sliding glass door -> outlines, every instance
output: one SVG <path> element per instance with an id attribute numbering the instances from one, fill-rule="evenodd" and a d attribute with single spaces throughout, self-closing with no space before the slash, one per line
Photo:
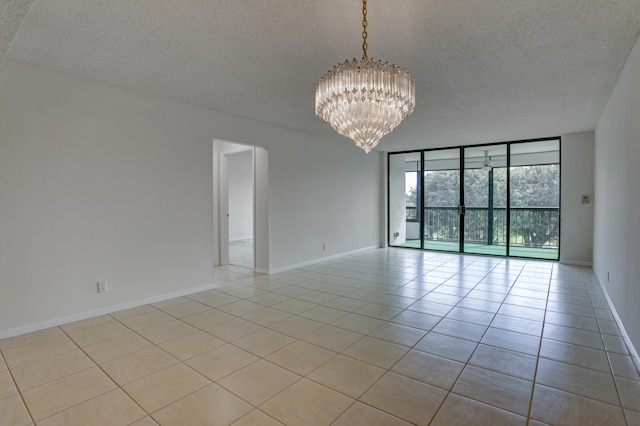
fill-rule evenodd
<path id="1" fill-rule="evenodd" d="M 506 171 L 507 167 L 507 144 L 475 147 L 464 148 L 464 190 L 463 194 L 464 246 L 464 252 L 468 253 L 502 255 L 507 255 L 506 209 L 507 187 Z"/>
<path id="2" fill-rule="evenodd" d="M 421 248 L 420 221 L 421 206 L 420 202 L 421 184 L 420 174 L 422 154 L 419 152 L 390 155 L 388 164 L 389 186 L 389 207 L 388 211 L 389 223 L 389 244 L 393 246 L 417 248 Z"/>
<path id="3" fill-rule="evenodd" d="M 555 259 L 559 257 L 560 201 L 560 139 L 550 139 L 526 142 L 516 142 L 389 154 L 389 245 L 433 250 L 479 254 Z"/>
<path id="4" fill-rule="evenodd" d="M 460 246 L 460 150 L 457 148 L 429 151 L 424 152 L 423 170 L 424 200 L 423 228 L 424 242 L 423 248 L 427 249 L 459 252 Z"/>
<path id="5" fill-rule="evenodd" d="M 510 165 L 510 254 L 514 256 L 553 259 L 558 259 L 559 254 L 560 200 L 560 153 L 559 140 L 548 140 L 515 144 L 511 145 Z"/>

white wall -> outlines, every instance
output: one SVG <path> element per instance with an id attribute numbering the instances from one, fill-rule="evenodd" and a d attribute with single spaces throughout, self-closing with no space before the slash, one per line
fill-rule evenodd
<path id="1" fill-rule="evenodd" d="M 561 223 L 560 262 L 564 263 L 582 265 L 591 265 L 592 259 L 593 235 L 593 206 L 594 184 L 594 131 L 563 135 L 561 139 Z M 588 195 L 591 201 L 587 204 L 582 204 L 582 195 Z"/>
<path id="2" fill-rule="evenodd" d="M 0 337 L 36 325 L 165 294 L 211 285 L 214 242 L 212 142 L 214 138 L 265 147 L 261 158 L 268 161 L 268 178 L 259 183 L 267 185 L 268 206 L 262 209 L 261 221 L 269 221 L 262 245 L 268 249 L 259 268 L 270 271 L 378 244 L 380 156 L 366 155 L 352 144 L 310 136 L 298 132 L 134 92 L 7 60 L 0 66 Z M 95 283 L 106 278 L 111 286 L 109 293 L 97 295 Z"/>
<path id="3" fill-rule="evenodd" d="M 228 195 L 229 219 L 229 237 L 230 241 L 253 238 L 253 202 L 254 194 L 253 185 L 254 181 L 253 172 L 253 150 L 241 152 L 227 155 Z"/>
<path id="4" fill-rule="evenodd" d="M 57 74 L 15 63 L 4 62 L 0 71 L 0 331 L 162 294 L 212 284 L 212 242 L 211 139 L 210 130 L 194 127 L 191 108 Z M 111 290 L 105 294 L 97 295 L 96 283 L 107 279 Z"/>
<path id="5" fill-rule="evenodd" d="M 640 349 L 640 168 L 638 164 L 640 160 L 640 41 L 638 41 L 632 51 L 605 108 L 596 128 L 595 147 L 595 193 L 594 270 L 598 278 L 604 285 L 635 347 Z"/>
<path id="6" fill-rule="evenodd" d="M 256 271 L 266 273 L 270 272 L 269 216 L 269 186 L 268 167 L 269 157 L 268 152 L 263 148 L 257 146 L 254 150 L 254 184 L 255 192 L 254 207 L 255 211 L 254 232 L 254 249 L 255 257 L 254 262 Z"/>
<path id="7" fill-rule="evenodd" d="M 277 270 L 288 265 L 302 264 L 312 259 L 327 257 L 345 252 L 378 245 L 379 206 L 379 185 L 380 173 L 378 153 L 366 154 L 354 145 L 346 143 L 333 143 L 309 137 L 310 143 L 302 144 L 298 141 L 289 141 L 265 146 L 268 152 L 269 184 L 269 235 L 271 268 Z"/>

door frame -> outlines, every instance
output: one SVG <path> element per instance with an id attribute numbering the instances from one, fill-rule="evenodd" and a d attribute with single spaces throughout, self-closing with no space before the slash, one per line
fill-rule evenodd
<path id="1" fill-rule="evenodd" d="M 230 230 L 229 201 L 229 169 L 228 165 L 230 156 L 242 152 L 250 151 L 252 156 L 251 167 L 253 176 L 252 193 L 252 201 L 251 205 L 252 211 L 252 223 L 253 257 L 253 264 L 251 269 L 255 269 L 255 194 L 256 190 L 255 185 L 255 151 L 254 147 L 239 147 L 236 149 L 226 150 L 221 152 L 221 173 L 220 180 L 221 184 L 220 201 L 220 243 L 220 263 L 223 265 L 228 265 L 230 256 Z"/>
<path id="2" fill-rule="evenodd" d="M 268 178 L 268 152 L 264 147 L 234 143 L 214 138 L 212 147 L 213 211 L 213 266 L 228 265 L 229 259 L 229 225 L 227 216 L 228 208 L 228 173 L 225 154 L 249 150 L 253 150 L 253 227 L 254 271 L 266 274 L 270 273 L 269 235 Z"/>

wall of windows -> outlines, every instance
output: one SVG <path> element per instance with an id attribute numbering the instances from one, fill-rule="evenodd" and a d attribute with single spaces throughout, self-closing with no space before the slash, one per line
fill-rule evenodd
<path id="1" fill-rule="evenodd" d="M 393 246 L 481 254 L 551 259 L 557 260 L 559 255 L 560 211 L 560 139 L 550 139 L 395 153 L 388 154 L 389 168 L 389 245 Z"/>

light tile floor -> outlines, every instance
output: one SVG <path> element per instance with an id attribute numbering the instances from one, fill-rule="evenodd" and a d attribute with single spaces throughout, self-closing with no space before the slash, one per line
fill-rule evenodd
<path id="1" fill-rule="evenodd" d="M 229 241 L 229 264 L 252 269 L 254 268 L 254 250 L 253 239 L 245 239 L 241 240 Z"/>
<path id="2" fill-rule="evenodd" d="M 552 262 L 467 256 L 398 249 L 379 249 L 279 274 L 259 275 L 238 267 L 217 268 L 215 290 L 122 311 L 0 341 L 0 425 L 271 425 L 423 425 L 528 425 L 640 424 L 640 376 L 591 270 Z"/>

